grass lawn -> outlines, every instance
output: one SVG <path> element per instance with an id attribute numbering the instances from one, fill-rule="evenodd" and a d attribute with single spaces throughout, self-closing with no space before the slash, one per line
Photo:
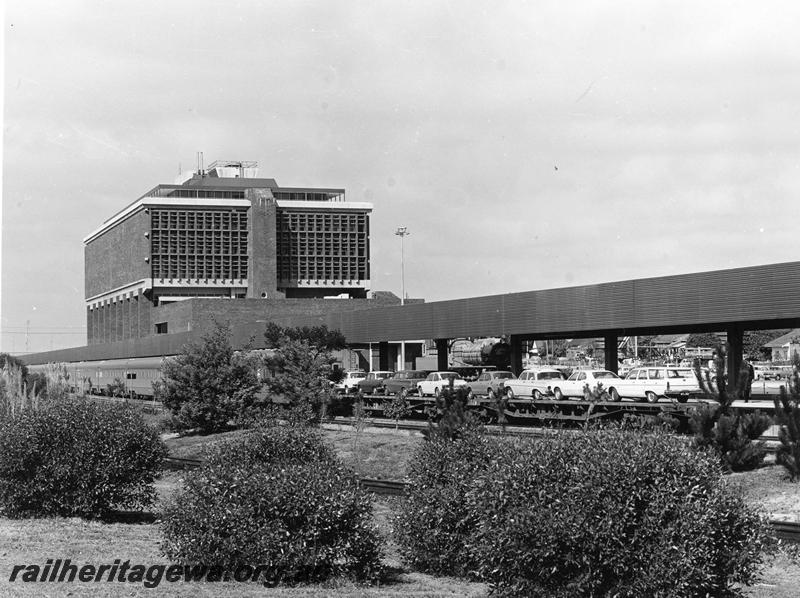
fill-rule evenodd
<path id="1" fill-rule="evenodd" d="M 68 558 L 77 563 L 110 564 L 116 559 L 144 565 L 168 564 L 159 551 L 160 534 L 157 522 L 133 523 L 90 522 L 64 518 L 19 520 L 0 519 L 0 595 L 41 596 L 152 596 L 156 594 L 168 596 L 309 596 L 313 598 L 327 596 L 485 596 L 488 590 L 485 585 L 409 572 L 403 568 L 398 551 L 390 539 L 393 504 L 399 498 L 375 497 L 375 522 L 388 541 L 386 563 L 394 573 L 391 582 L 381 587 L 363 587 L 343 580 L 329 584 L 294 588 L 264 588 L 258 584 L 197 582 L 161 583 L 156 590 L 145 588 L 141 583 L 9 583 L 8 578 L 14 564 L 44 564 L 47 559 Z M 342 459 L 364 477 L 400 480 L 405 477 L 409 460 L 416 445 L 422 441 L 421 434 L 372 428 L 366 428 L 358 432 L 347 426 L 327 425 L 323 432 Z M 800 485 L 787 482 L 781 467 L 770 464 L 756 471 L 727 476 L 728 483 L 741 485 L 749 499 L 763 506 L 766 511 L 782 518 L 800 520 Z M 761 583 L 745 590 L 749 598 L 787 598 L 797 596 L 800 583 L 800 546 L 783 548 L 768 560 Z M 184 458 L 200 458 L 203 446 L 221 439 L 234 437 L 242 432 L 229 432 L 221 435 L 174 437 L 167 440 L 171 455 Z M 183 472 L 166 472 L 155 484 L 161 500 L 171 494 L 180 483 Z"/>

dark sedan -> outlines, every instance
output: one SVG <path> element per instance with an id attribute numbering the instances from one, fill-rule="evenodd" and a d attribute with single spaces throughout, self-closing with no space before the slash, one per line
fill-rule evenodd
<path id="1" fill-rule="evenodd" d="M 364 394 L 372 394 L 383 385 L 384 381 L 394 375 L 394 371 L 373 371 L 368 373 L 366 377 L 358 382 L 357 387 Z"/>
<path id="2" fill-rule="evenodd" d="M 417 384 L 426 378 L 431 371 L 425 370 L 401 370 L 391 377 L 385 380 L 381 388 L 376 389 L 376 392 L 386 395 L 400 394 L 405 395 L 416 391 Z"/>

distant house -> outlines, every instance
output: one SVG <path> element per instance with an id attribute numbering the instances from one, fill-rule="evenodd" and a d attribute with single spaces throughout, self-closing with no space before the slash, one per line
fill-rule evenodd
<path id="1" fill-rule="evenodd" d="M 771 350 L 771 361 L 775 362 L 780 361 L 790 361 L 795 354 L 800 355 L 800 328 L 791 330 L 791 331 L 763 345 Z"/>

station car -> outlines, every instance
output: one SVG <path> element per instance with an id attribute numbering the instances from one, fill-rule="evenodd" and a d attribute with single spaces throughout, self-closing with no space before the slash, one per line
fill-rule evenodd
<path id="1" fill-rule="evenodd" d="M 487 396 L 493 399 L 497 395 L 503 393 L 505 384 L 516 379 L 516 376 L 510 371 L 504 371 L 486 371 L 479 375 L 476 380 L 472 381 L 467 384 L 467 391 L 475 396 Z"/>
<path id="2" fill-rule="evenodd" d="M 555 400 L 561 400 L 565 398 L 572 397 L 585 398 L 585 390 L 587 385 L 591 391 L 597 390 L 602 384 L 602 389 L 606 392 L 612 400 L 616 400 L 615 395 L 616 387 L 621 379 L 617 374 L 607 370 L 600 370 L 596 369 L 592 370 L 577 370 L 566 380 L 553 382 L 553 396 Z"/>
<path id="3" fill-rule="evenodd" d="M 383 387 L 384 381 L 394 375 L 394 371 L 372 371 L 367 374 L 366 377 L 357 382 L 357 390 L 365 394 L 371 394 L 375 393 L 377 389 Z"/>
<path id="4" fill-rule="evenodd" d="M 626 378 L 616 383 L 615 393 L 611 393 L 611 400 L 617 400 L 621 397 L 637 399 L 644 399 L 650 403 L 656 403 L 661 398 L 674 398 L 680 402 L 686 402 L 690 396 L 699 394 L 701 390 L 695 373 L 691 368 L 668 367 L 642 367 L 631 370 Z"/>
<path id="5" fill-rule="evenodd" d="M 345 372 L 342 380 L 334 385 L 334 391 L 347 394 L 356 390 L 358 382 L 366 377 L 366 373 L 360 369 L 355 371 L 349 371 Z"/>
<path id="6" fill-rule="evenodd" d="M 418 383 L 426 378 L 430 372 L 427 370 L 400 370 L 392 376 L 384 380 L 382 385 L 375 390 L 376 394 L 390 395 L 399 394 L 403 396 L 412 392 L 416 392 Z"/>
<path id="7" fill-rule="evenodd" d="M 467 382 L 459 377 L 456 372 L 446 371 L 431 372 L 424 380 L 417 382 L 417 390 L 420 396 L 433 396 L 438 397 L 443 389 L 450 387 L 451 383 L 453 388 L 455 389 L 467 386 Z"/>
<path id="8" fill-rule="evenodd" d="M 562 371 L 550 368 L 541 368 L 539 369 L 530 369 L 523 371 L 517 379 L 505 381 L 504 387 L 507 396 L 510 400 L 516 397 L 532 398 L 537 400 L 554 395 L 553 387 L 566 379 Z"/>

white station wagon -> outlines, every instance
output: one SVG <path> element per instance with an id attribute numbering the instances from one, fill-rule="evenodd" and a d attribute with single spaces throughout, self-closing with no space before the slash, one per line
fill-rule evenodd
<path id="1" fill-rule="evenodd" d="M 686 402 L 690 396 L 699 394 L 701 390 L 694 371 L 690 368 L 663 367 L 641 367 L 631 370 L 625 379 L 616 382 L 616 390 L 619 396 L 629 398 L 644 399 L 651 403 L 655 403 L 661 398 L 673 398 L 680 402 Z M 618 400 L 618 397 L 611 393 L 612 400 Z"/>

